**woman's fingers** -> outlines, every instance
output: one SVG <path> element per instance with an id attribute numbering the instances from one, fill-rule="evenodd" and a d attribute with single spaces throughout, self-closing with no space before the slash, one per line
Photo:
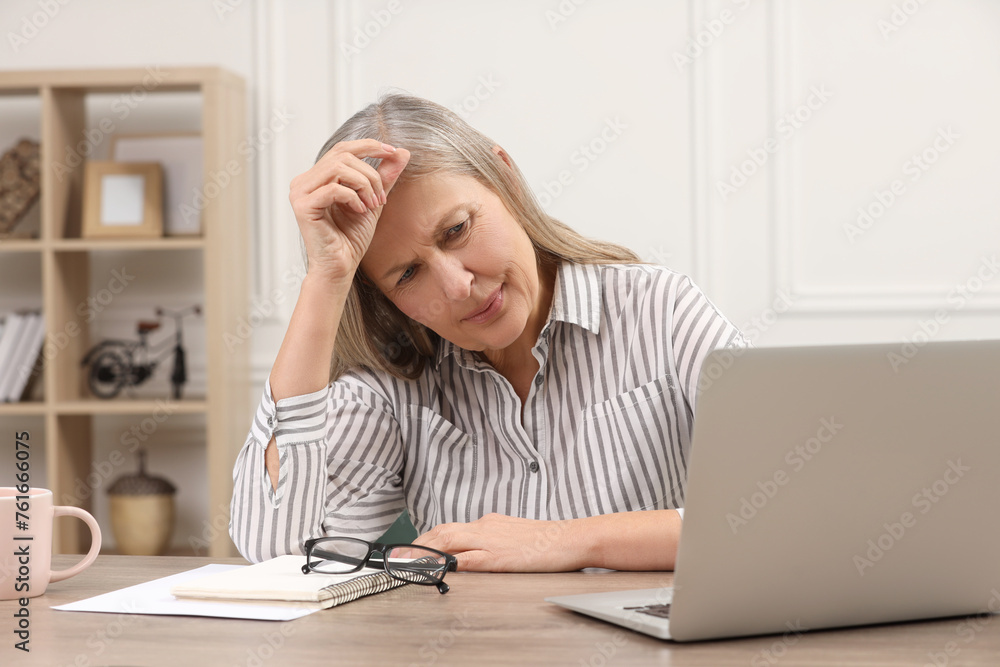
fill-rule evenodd
<path id="1" fill-rule="evenodd" d="M 386 196 L 395 185 L 400 175 L 405 168 L 410 158 L 410 152 L 404 148 L 397 148 L 393 153 L 383 159 L 379 166 L 378 171 L 384 185 L 384 192 Z M 385 203 L 385 196 L 383 196 L 382 202 Z"/>
<path id="2" fill-rule="evenodd" d="M 352 154 L 344 154 L 343 166 L 345 170 L 344 174 L 349 180 L 349 185 L 360 192 L 364 192 L 365 198 L 377 207 L 383 204 L 385 191 L 381 177 L 375 168 L 360 158 Z"/>
<path id="3" fill-rule="evenodd" d="M 312 175 L 308 183 L 302 182 L 293 182 L 290 194 L 290 199 L 293 205 L 304 199 L 309 199 L 312 194 L 328 188 L 332 185 L 342 185 L 356 192 L 359 199 L 363 199 L 366 205 L 374 208 L 381 204 L 368 176 L 362 173 L 353 165 L 345 164 L 343 160 L 355 160 L 369 169 L 376 179 L 379 175 L 367 164 L 351 156 L 343 156 L 341 161 L 325 166 L 321 173 Z"/>
<path id="4" fill-rule="evenodd" d="M 330 183 L 319 188 L 305 198 L 302 202 L 307 213 L 311 213 L 310 218 L 315 219 L 323 218 L 325 211 L 335 205 L 347 206 L 357 213 L 364 214 L 372 205 L 364 201 L 356 190 L 341 183 Z"/>
<path id="5" fill-rule="evenodd" d="M 337 143 L 306 172 L 296 177 L 291 183 L 289 198 L 302 235 L 306 243 L 310 263 L 338 266 L 342 270 L 354 270 L 367 248 L 388 192 L 397 181 L 409 159 L 409 151 L 397 149 L 372 139 Z M 377 171 L 364 158 L 379 158 L 381 162 Z"/>
<path id="6" fill-rule="evenodd" d="M 374 209 L 381 205 L 368 177 L 353 166 L 342 163 L 336 166 L 336 172 L 329 182 L 320 186 L 318 190 L 334 185 L 340 185 L 355 192 L 359 200 L 363 202 L 366 207 Z M 375 177 L 378 177 L 377 173 L 366 164 L 353 156 L 347 155 L 346 160 L 355 160 L 371 170 Z"/>
<path id="7" fill-rule="evenodd" d="M 400 148 L 388 158 L 384 158 L 377 171 L 358 157 L 345 153 L 338 154 L 338 160 L 324 166 L 325 179 L 311 190 L 306 190 L 303 180 L 295 183 L 291 197 L 293 208 L 297 217 L 316 220 L 323 218 L 326 209 L 336 204 L 347 205 L 360 214 L 367 209 L 376 210 L 383 205 L 388 193 L 396 183 L 409 159 L 409 151 Z M 377 190 L 372 184 L 372 180 L 377 183 Z"/>
<path id="8" fill-rule="evenodd" d="M 320 158 L 313 167 L 293 179 L 290 188 L 290 200 L 311 192 L 331 182 L 350 178 L 354 187 L 361 187 L 362 181 L 357 180 L 359 176 L 364 176 L 369 183 L 372 191 L 381 200 L 384 193 L 382 183 L 375 170 L 361 159 L 366 157 L 385 158 L 394 154 L 393 148 L 373 139 L 339 142 Z"/>

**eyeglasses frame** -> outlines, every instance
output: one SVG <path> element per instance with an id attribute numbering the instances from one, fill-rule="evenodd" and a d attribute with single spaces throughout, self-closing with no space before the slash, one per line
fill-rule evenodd
<path id="1" fill-rule="evenodd" d="M 390 576 L 397 580 L 418 585 L 435 585 L 441 594 L 447 593 L 450 588 L 444 581 L 444 577 L 447 572 L 457 571 L 457 558 L 453 555 L 431 548 L 420 545 L 408 544 L 386 544 L 378 542 L 370 542 L 352 537 L 324 536 L 305 540 L 304 547 L 306 562 L 301 569 L 304 575 L 315 571 L 310 564 L 310 556 L 315 545 L 320 542 L 332 539 L 355 542 L 367 545 L 368 553 L 360 563 L 352 569 L 342 572 L 342 574 L 348 574 L 359 571 L 365 567 L 370 567 L 383 570 Z M 431 581 L 425 582 L 411 580 L 395 574 L 392 569 L 385 566 L 388 561 L 387 552 L 396 548 L 416 548 L 431 552 L 444 558 L 445 563 L 441 570 L 441 579 L 435 582 Z M 381 560 L 371 561 L 372 556 L 379 552 L 382 556 Z"/>

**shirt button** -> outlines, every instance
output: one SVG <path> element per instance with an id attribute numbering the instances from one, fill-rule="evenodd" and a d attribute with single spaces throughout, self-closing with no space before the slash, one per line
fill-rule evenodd
<path id="1" fill-rule="evenodd" d="M 537 473 L 539 470 L 539 466 L 537 462 L 535 461 L 531 461 L 529 465 L 529 471 L 532 473 Z"/>
<path id="2" fill-rule="evenodd" d="M 267 418 L 267 424 L 269 427 L 273 427 L 274 423 L 274 419 L 272 415 Z"/>
<path id="3" fill-rule="evenodd" d="M 535 379 L 535 385 L 537 386 L 541 386 L 543 382 L 543 378 L 541 375 L 537 375 Z"/>

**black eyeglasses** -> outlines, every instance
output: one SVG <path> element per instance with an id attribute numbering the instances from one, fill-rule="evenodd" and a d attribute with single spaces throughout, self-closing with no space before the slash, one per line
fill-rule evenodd
<path id="1" fill-rule="evenodd" d="M 397 580 L 420 585 L 435 585 L 441 594 L 448 592 L 449 588 L 443 581 L 446 571 L 457 571 L 457 560 L 455 556 L 433 549 L 417 545 L 407 544 L 386 545 L 347 537 L 320 537 L 305 541 L 306 562 L 302 567 L 302 573 L 341 574 L 356 572 L 366 566 L 381 569 Z M 380 558 L 371 558 L 378 553 Z"/>

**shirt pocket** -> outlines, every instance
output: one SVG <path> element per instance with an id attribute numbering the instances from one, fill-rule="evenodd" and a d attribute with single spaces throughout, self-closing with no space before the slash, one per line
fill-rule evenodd
<path id="1" fill-rule="evenodd" d="M 686 454 L 681 444 L 689 439 L 681 437 L 677 415 L 677 390 L 672 376 L 665 375 L 636 388 L 586 408 L 582 412 L 576 450 L 582 475 L 582 489 L 590 515 L 646 509 L 662 509 L 682 506 L 686 471 Z"/>
<path id="2" fill-rule="evenodd" d="M 406 462 L 404 468 L 404 494 L 415 527 L 422 532 L 440 523 L 471 521 L 473 496 L 478 482 L 479 461 L 478 452 L 479 439 L 477 435 L 467 433 L 428 407 L 410 404 L 404 407 L 406 451 Z"/>

